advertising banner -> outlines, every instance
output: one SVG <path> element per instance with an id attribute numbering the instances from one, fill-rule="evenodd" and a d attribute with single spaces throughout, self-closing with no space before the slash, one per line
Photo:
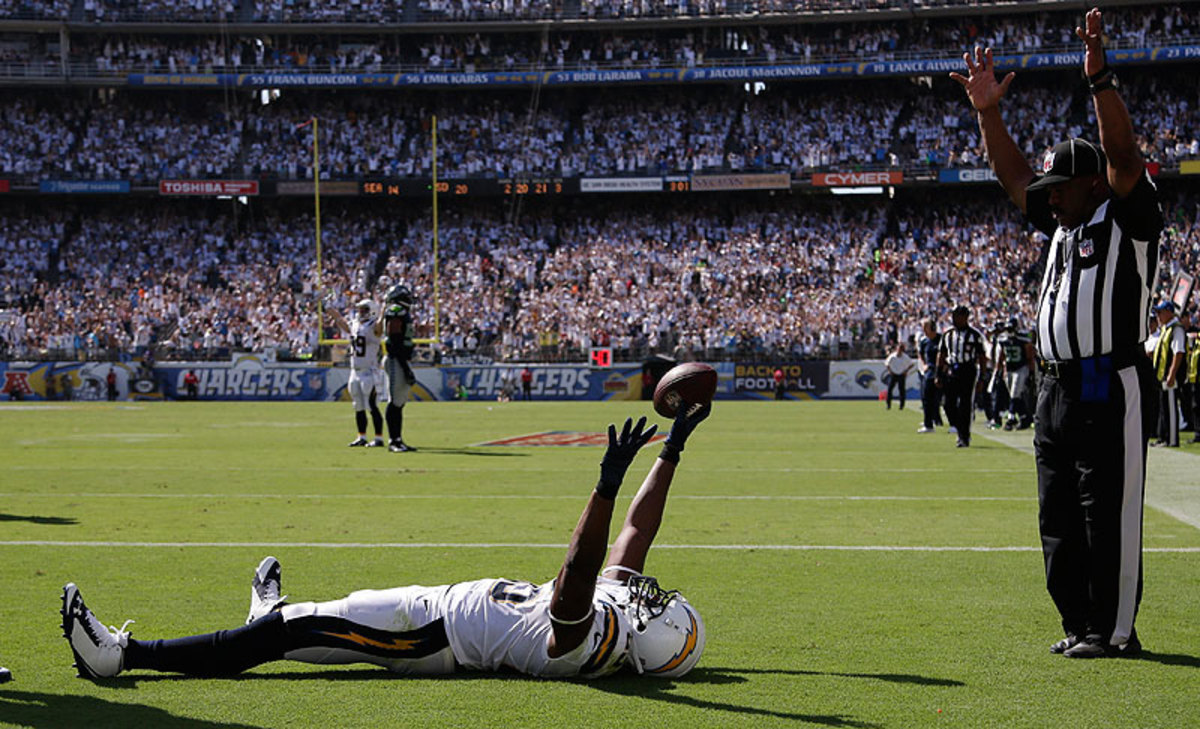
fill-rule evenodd
<path id="1" fill-rule="evenodd" d="M 39 192 L 45 194 L 128 194 L 130 190 L 130 182 L 122 180 L 44 180 L 39 183 Z"/>
<path id="2" fill-rule="evenodd" d="M 320 182 L 320 192 L 322 196 L 358 196 L 360 182 L 354 181 L 324 181 Z M 310 181 L 280 181 L 275 184 L 277 196 L 312 196 L 314 192 L 314 183 Z"/>
<path id="3" fill-rule="evenodd" d="M 882 376 L 886 369 L 882 360 L 848 360 L 829 362 L 829 388 L 826 397 L 844 399 L 879 399 L 881 393 L 886 393 L 887 385 L 882 381 Z M 907 375 L 906 382 L 907 399 L 919 401 L 919 382 L 915 371 Z"/>
<path id="4" fill-rule="evenodd" d="M 969 183 L 992 182 L 996 181 L 997 179 L 993 171 L 989 168 L 984 168 L 980 169 L 944 169 L 939 171 L 938 178 L 939 182 L 944 183 Z"/>
<path id="5" fill-rule="evenodd" d="M 691 181 L 691 191 L 727 191 L 781 189 L 791 189 L 791 173 L 766 173 L 694 176 Z"/>
<path id="6" fill-rule="evenodd" d="M 0 373 L 3 377 L 0 387 L 0 399 L 41 400 L 103 401 L 108 399 L 108 373 L 113 372 L 116 388 L 116 400 L 127 400 L 133 392 L 155 398 L 155 389 L 152 376 L 131 363 L 113 362 L 15 362 L 0 362 Z"/>
<path id="7" fill-rule="evenodd" d="M 6 193 L 10 192 L 10 181 L 6 179 L 0 179 L 0 193 Z"/>
<path id="8" fill-rule="evenodd" d="M 641 365 L 620 365 L 601 370 L 579 365 L 529 365 L 532 376 L 531 396 L 536 400 L 624 400 L 641 399 Z M 469 400 L 495 400 L 507 389 L 517 397 L 521 391 L 520 375 L 524 366 L 483 365 L 466 367 L 417 368 L 418 382 L 425 384 L 437 400 L 453 400 L 460 385 L 466 388 Z M 440 382 L 432 381 L 432 375 L 439 375 Z"/>
<path id="9" fill-rule="evenodd" d="M 786 395 L 792 397 L 798 396 L 819 397 L 825 394 L 829 389 L 829 379 L 830 365 L 828 361 L 805 361 L 781 364 L 755 363 L 738 362 L 734 365 L 733 392 L 739 395 L 747 395 L 759 398 L 775 398 L 775 387 L 774 374 L 777 369 L 782 370 L 784 377 L 783 383 Z"/>
<path id="10" fill-rule="evenodd" d="M 664 188 L 664 180 L 660 177 L 653 178 L 580 178 L 580 192 L 585 193 L 649 192 L 661 192 Z"/>
<path id="11" fill-rule="evenodd" d="M 332 400 L 337 398 L 348 380 L 348 369 L 316 366 L 307 364 L 273 363 L 258 355 L 243 354 L 228 362 L 165 363 L 155 368 L 155 376 L 164 395 L 171 399 L 182 399 L 188 394 L 183 380 L 190 370 L 198 377 L 198 398 L 208 400 Z"/>
<path id="12" fill-rule="evenodd" d="M 160 180 L 159 185 L 159 195 L 212 196 L 255 196 L 259 194 L 259 183 L 255 180 Z"/>
<path id="13" fill-rule="evenodd" d="M 898 185 L 903 183 L 903 171 L 860 171 L 852 172 L 815 173 L 812 176 L 812 185 L 817 186 L 826 186 L 847 187 L 877 185 Z"/>
<path id="14" fill-rule="evenodd" d="M 1200 160 L 1188 160 L 1180 162 L 1179 170 L 1180 174 L 1200 174 Z"/>

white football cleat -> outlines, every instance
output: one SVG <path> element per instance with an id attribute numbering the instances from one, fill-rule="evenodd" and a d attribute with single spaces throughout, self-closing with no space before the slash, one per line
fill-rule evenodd
<path id="1" fill-rule="evenodd" d="M 86 678 L 107 678 L 115 676 L 122 670 L 123 656 L 129 634 L 125 629 L 133 620 L 128 621 L 119 629 L 104 626 L 86 606 L 78 589 L 74 583 L 68 583 L 63 589 L 62 625 L 64 634 L 70 645 L 75 658 L 79 676 Z"/>
<path id="2" fill-rule="evenodd" d="M 268 556 L 261 561 L 256 570 L 252 581 L 251 600 L 250 608 L 246 622 L 247 625 L 282 606 L 287 596 L 280 596 L 281 584 L 281 569 L 278 560 L 272 556 Z"/>
<path id="3" fill-rule="evenodd" d="M 923 427 L 918 428 L 917 433 L 922 434 L 934 433 L 935 429 L 931 427 L 921 426 Z"/>

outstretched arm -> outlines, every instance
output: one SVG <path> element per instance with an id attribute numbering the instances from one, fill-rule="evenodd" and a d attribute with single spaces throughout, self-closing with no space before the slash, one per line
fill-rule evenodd
<path id="1" fill-rule="evenodd" d="M 999 109 L 999 103 L 1015 77 L 1011 71 L 1001 82 L 997 82 L 994 71 L 993 50 L 976 47 L 974 61 L 969 53 L 964 53 L 963 57 L 968 69 L 968 77 L 953 71 L 949 76 L 963 86 L 973 107 L 977 113 L 978 122 L 990 165 L 1011 200 L 1023 213 L 1027 210 L 1025 188 L 1036 175 L 1007 130 Z"/>
<path id="2" fill-rule="evenodd" d="M 350 332 L 350 327 L 342 315 L 335 309 L 328 309 L 324 311 L 327 313 L 339 330 L 346 332 Z"/>
<path id="3" fill-rule="evenodd" d="M 626 471 L 639 450 L 657 431 L 657 425 L 643 431 L 647 418 L 641 417 L 635 427 L 631 419 L 627 419 L 619 437 L 613 424 L 608 427 L 609 445 L 601 464 L 601 476 L 577 525 L 556 582 L 550 608 L 553 632 L 548 650 L 550 657 L 565 655 L 580 645 L 590 631 L 593 599 L 596 580 L 606 552 L 614 501 Z"/>
<path id="4" fill-rule="evenodd" d="M 641 573 L 649 550 L 660 527 L 670 486 L 682 451 L 689 435 L 711 412 L 711 405 L 689 406 L 685 403 L 680 408 L 662 452 L 651 469 L 628 510 L 623 527 L 616 540 L 605 572 L 612 570 L 614 579 L 626 581 L 632 573 Z"/>
<path id="5" fill-rule="evenodd" d="M 1131 191 L 1143 174 L 1144 164 L 1136 143 L 1129 113 L 1116 87 L 1111 68 L 1107 64 L 1102 42 L 1103 34 L 1102 16 L 1099 8 L 1093 8 L 1085 17 L 1086 29 L 1078 27 L 1074 31 L 1086 46 L 1084 71 L 1093 90 L 1093 101 L 1097 119 L 1101 146 L 1108 160 L 1107 180 L 1117 197 L 1124 197 Z"/>

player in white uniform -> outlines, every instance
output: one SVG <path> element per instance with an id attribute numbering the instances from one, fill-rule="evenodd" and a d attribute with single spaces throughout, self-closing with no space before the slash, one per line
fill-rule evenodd
<path id="1" fill-rule="evenodd" d="M 76 586 L 68 583 L 63 592 L 63 627 L 81 677 L 112 677 L 125 670 L 145 669 L 203 676 L 227 676 L 270 661 L 288 659 L 320 664 L 375 663 L 399 673 L 442 674 L 461 668 L 486 671 L 505 668 L 536 676 L 597 678 L 629 665 L 640 673 L 669 677 L 683 676 L 697 664 L 705 646 L 705 629 L 698 613 L 677 591 L 662 590 L 654 579 L 640 574 L 660 525 L 669 489 L 686 439 L 710 411 L 709 405 L 681 408 L 662 450 L 631 505 L 602 572 L 616 493 L 637 452 L 658 429 L 627 420 L 620 434 L 609 425 L 609 445 L 601 464 L 601 476 L 577 524 L 558 577 L 543 586 L 498 578 L 431 587 L 413 586 L 382 590 L 363 590 L 331 602 L 287 603 L 280 593 L 280 563 L 267 556 L 255 571 L 247 626 L 216 633 L 171 640 L 138 641 L 123 630 L 105 628 L 86 606 Z"/>
<path id="2" fill-rule="evenodd" d="M 328 312 L 338 328 L 349 334 L 350 365 L 351 371 L 347 387 L 353 403 L 358 437 L 347 445 L 351 447 L 384 447 L 383 433 L 383 416 L 377 402 L 389 403 L 390 394 L 387 377 L 380 361 L 380 344 L 383 331 L 383 323 L 375 303 L 369 299 L 363 299 L 356 304 L 356 315 L 353 321 L 347 322 L 335 309 Z M 368 405 L 370 409 L 375 436 L 374 440 L 369 442 L 366 437 Z"/>

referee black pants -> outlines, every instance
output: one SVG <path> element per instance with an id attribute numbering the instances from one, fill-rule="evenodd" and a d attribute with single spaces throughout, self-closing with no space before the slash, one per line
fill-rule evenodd
<path id="1" fill-rule="evenodd" d="M 977 374 L 976 365 L 965 364 L 952 367 L 950 375 L 945 381 L 945 409 L 949 425 L 957 430 L 957 436 L 960 441 L 969 443 L 971 421 L 973 413 Z"/>
<path id="2" fill-rule="evenodd" d="M 1064 630 L 1078 636 L 1095 635 L 1112 645 L 1121 645 L 1134 635 L 1134 622 L 1142 591 L 1142 516 L 1146 447 L 1139 376 L 1135 366 L 1127 366 L 1110 374 L 1106 396 L 1093 390 L 1086 400 L 1081 377 L 1042 376 L 1037 400 L 1035 446 L 1039 494 L 1039 523 L 1048 590 L 1061 616 Z"/>

